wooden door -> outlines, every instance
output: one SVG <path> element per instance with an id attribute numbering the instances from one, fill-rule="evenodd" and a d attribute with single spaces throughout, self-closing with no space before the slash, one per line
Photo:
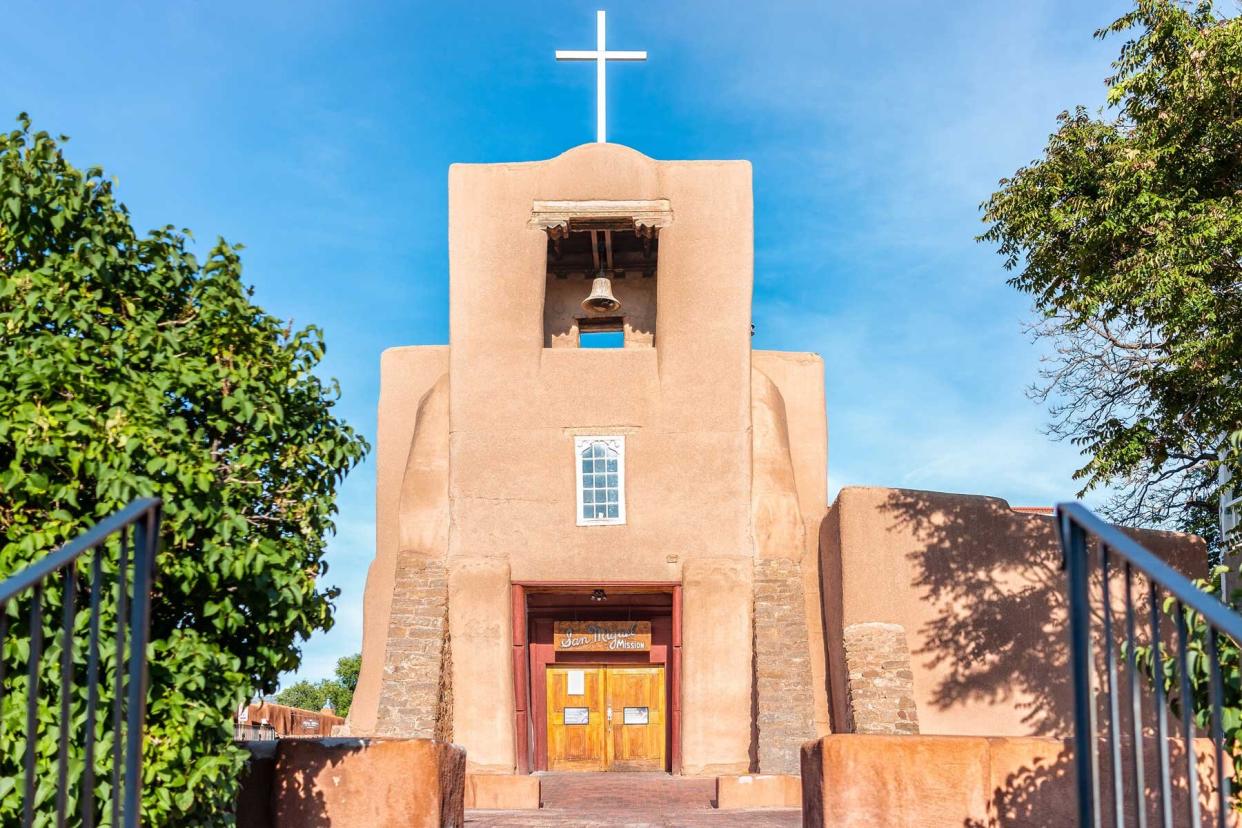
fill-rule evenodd
<path id="1" fill-rule="evenodd" d="M 606 674 L 608 729 L 607 746 L 607 766 L 610 771 L 665 771 L 665 691 L 664 668 L 660 666 L 649 667 L 607 667 Z"/>
<path id="2" fill-rule="evenodd" d="M 548 770 L 602 770 L 606 768 L 605 734 L 606 730 L 605 687 L 605 672 L 603 667 L 576 667 L 548 666 L 546 676 L 546 698 Z"/>

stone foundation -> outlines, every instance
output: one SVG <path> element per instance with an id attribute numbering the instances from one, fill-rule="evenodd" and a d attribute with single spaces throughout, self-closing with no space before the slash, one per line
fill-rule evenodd
<path id="1" fill-rule="evenodd" d="M 904 629 L 900 625 L 880 623 L 863 623 L 846 627 L 843 635 L 848 674 L 848 689 L 854 732 L 862 734 L 919 734 L 918 715 L 914 699 L 913 676 L 910 654 Z"/>
<path id="2" fill-rule="evenodd" d="M 446 567 L 444 562 L 413 554 L 401 554 L 397 562 L 376 728 L 376 735 L 409 738 L 436 738 L 448 742 L 452 737 L 452 709 L 451 672 L 447 617 L 448 588 Z"/>
<path id="3" fill-rule="evenodd" d="M 799 767 L 799 751 L 802 743 L 815 737 L 814 714 L 809 645 L 807 636 L 803 583 L 800 564 L 796 560 L 774 558 L 757 560 L 754 567 L 754 725 L 758 734 L 752 749 L 752 769 L 767 774 L 797 774 Z"/>

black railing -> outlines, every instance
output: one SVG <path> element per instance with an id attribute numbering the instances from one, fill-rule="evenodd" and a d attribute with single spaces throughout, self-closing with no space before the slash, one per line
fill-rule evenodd
<path id="1" fill-rule="evenodd" d="M 3 771 L 21 775 L 21 824 L 28 827 L 54 807 L 57 827 L 75 821 L 89 828 L 101 822 L 132 828 L 139 826 L 143 727 L 145 718 L 151 575 L 158 544 L 161 508 L 158 498 L 134 501 L 69 543 L 0 582 L 0 713 L 15 704 L 25 706 L 24 733 L 0 732 L 0 745 L 16 746 L 21 768 L 3 767 Z M 5 682 L 5 664 L 24 662 L 25 682 L 15 675 Z M 47 734 L 49 717 L 55 721 L 56 741 L 54 750 L 39 737 Z M 51 801 L 47 776 L 52 763 L 56 766 L 55 801 Z M 96 791 L 98 774 L 105 774 L 106 796 L 99 798 Z M 12 760 L 6 749 L 0 759 L 6 767 Z M 49 650 L 58 657 L 58 662 L 44 659 Z M 100 756 L 95 755 L 100 744 L 107 746 Z M 110 709 L 99 716 L 101 703 Z M 70 779 L 71 763 L 78 778 Z M 0 816 L 6 822 L 17 815 Z"/>
<path id="2" fill-rule="evenodd" d="M 1202 826 L 1204 814 L 1218 827 L 1233 823 L 1230 781 L 1235 765 L 1225 742 L 1225 694 L 1236 705 L 1239 688 L 1224 684 L 1221 656 L 1228 651 L 1231 665 L 1228 675 L 1236 676 L 1237 644 L 1242 641 L 1242 616 L 1124 533 L 1075 502 L 1057 506 L 1057 520 L 1068 580 L 1071 679 L 1074 699 L 1074 743 L 1079 825 L 1100 826 L 1102 811 L 1116 825 Z M 1111 790 L 1101 797 L 1100 744 L 1107 744 L 1108 763 L 1102 771 L 1111 778 Z M 1195 745 L 1197 735 L 1212 740 L 1212 755 L 1201 760 Z M 1180 735 L 1170 733 L 1169 713 L 1175 714 Z M 1105 718 L 1106 739 L 1100 740 L 1099 718 Z M 1162 616 L 1172 620 L 1172 629 L 1161 630 Z"/>

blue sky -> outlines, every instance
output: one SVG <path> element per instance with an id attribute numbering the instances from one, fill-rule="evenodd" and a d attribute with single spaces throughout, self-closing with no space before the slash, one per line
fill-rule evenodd
<path id="1" fill-rule="evenodd" d="M 978 207 L 1002 177 L 1038 155 L 1059 111 L 1079 103 L 1099 107 L 1117 40 L 1099 43 L 1090 34 L 1125 10 L 1125 2 L 1062 0 L 856 3 L 584 2 L 495 3 L 267 2 L 66 2 L 10 6 L 0 58 L 0 119 L 28 110 L 39 128 L 73 136 L 67 153 L 78 165 L 104 165 L 141 230 L 166 223 L 191 228 L 204 246 L 219 236 L 245 244 L 246 277 L 269 312 L 324 328 L 329 349 L 322 371 L 342 383 L 341 413 L 370 437 L 374 432 L 379 353 L 388 346 L 447 342 L 446 176 L 449 163 L 543 159 L 594 138 L 594 67 L 556 62 L 553 50 L 594 48 L 594 9 L 609 11 L 609 47 L 649 50 L 648 62 L 609 67 L 609 138 L 661 159 L 746 158 L 753 162 L 756 206 L 755 347 L 817 351 L 825 357 L 830 435 L 830 486 L 873 484 L 993 494 L 1019 505 L 1045 505 L 1072 495 L 1076 452 L 1043 436 L 1044 412 L 1023 394 L 1038 370 L 1039 353 L 1020 330 L 1029 302 L 1007 286 L 998 255 L 973 239 L 981 229 Z M 357 469 L 341 491 L 339 533 L 331 542 L 329 579 L 343 589 L 334 630 L 307 643 L 302 676 L 328 676 L 336 658 L 360 648 L 362 586 L 373 551 L 373 465 Z"/>

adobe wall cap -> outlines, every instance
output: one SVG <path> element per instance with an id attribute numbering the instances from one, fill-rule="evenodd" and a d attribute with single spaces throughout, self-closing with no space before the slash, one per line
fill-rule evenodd
<path id="1" fill-rule="evenodd" d="M 767 358 L 774 358 L 790 362 L 823 363 L 823 358 L 818 352 L 800 352 L 779 350 L 763 349 L 752 349 L 752 353 L 756 355 L 761 355 Z"/>
<path id="2" fill-rule="evenodd" d="M 915 489 L 911 488 L 857 485 L 852 485 L 841 488 L 837 498 L 838 502 L 847 497 L 872 497 L 876 495 L 885 495 L 928 496 L 945 499 L 952 499 L 962 501 L 984 503 L 994 508 L 998 507 L 1008 511 L 1012 511 L 1009 503 L 1005 499 L 988 495 Z"/>
<path id="3" fill-rule="evenodd" d="M 425 345 L 406 345 L 392 346 L 385 348 L 381 351 L 381 355 L 413 352 L 419 352 L 448 351 L 451 346 L 447 344 L 427 344 Z"/>
<path id="4" fill-rule="evenodd" d="M 555 163 L 582 155 L 599 154 L 618 156 L 635 156 L 643 160 L 660 164 L 729 166 L 740 165 L 750 168 L 750 161 L 743 159 L 716 159 L 697 160 L 675 159 L 656 159 L 626 145 L 611 143 L 602 143 L 591 142 L 578 145 L 550 158 L 524 161 L 494 162 L 455 162 L 450 165 L 450 172 L 457 169 L 488 167 L 496 168 L 517 167 Z"/>

